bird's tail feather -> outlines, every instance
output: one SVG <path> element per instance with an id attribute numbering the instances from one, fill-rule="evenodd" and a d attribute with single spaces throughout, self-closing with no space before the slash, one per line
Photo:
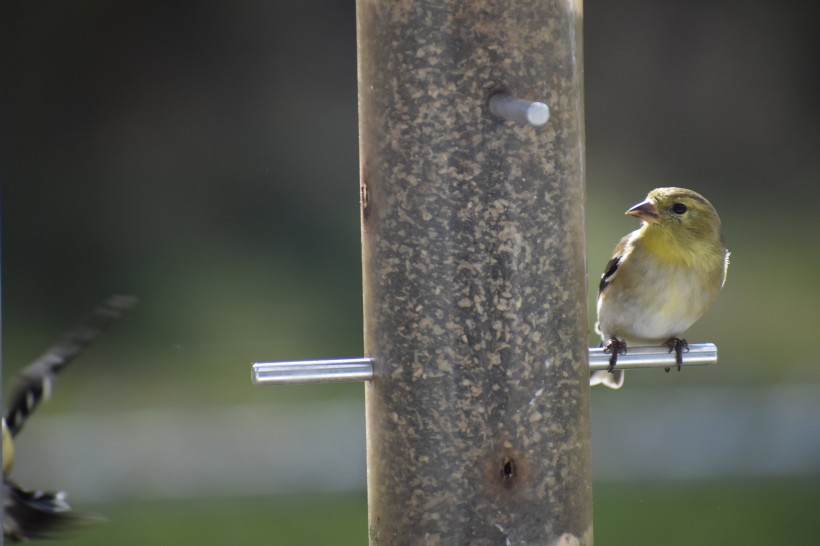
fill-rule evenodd
<path id="1" fill-rule="evenodd" d="M 622 387 L 624 382 L 624 370 L 616 369 L 612 372 L 606 371 L 606 370 L 591 372 L 590 375 L 590 386 L 603 385 L 613 389 L 618 389 Z"/>
<path id="2" fill-rule="evenodd" d="M 30 491 L 23 489 L 10 480 L 5 480 L 3 486 L 3 500 L 4 504 L 3 519 L 3 529 L 5 539 L 14 542 L 29 540 L 58 538 L 64 533 L 81 524 L 92 522 L 101 518 L 90 515 L 81 514 L 72 510 L 68 503 L 63 492 Z"/>

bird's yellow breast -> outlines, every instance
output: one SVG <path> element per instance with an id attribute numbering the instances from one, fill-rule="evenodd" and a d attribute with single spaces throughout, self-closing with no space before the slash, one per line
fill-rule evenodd
<path id="1" fill-rule="evenodd" d="M 661 343 L 672 337 L 680 337 L 708 308 L 715 299 L 723 281 L 723 258 L 719 255 L 692 261 L 692 257 L 673 250 L 658 252 L 659 248 L 651 246 L 659 240 L 648 241 L 643 237 L 627 244 L 620 266 L 609 287 L 600 296 L 598 308 L 599 328 L 604 337 L 618 337 L 633 343 L 648 344 Z"/>
<path id="2" fill-rule="evenodd" d="M 3 476 L 6 477 L 10 471 L 14 461 L 14 450 L 12 438 L 5 421 L 3 418 L 2 423 L 2 436 Z"/>

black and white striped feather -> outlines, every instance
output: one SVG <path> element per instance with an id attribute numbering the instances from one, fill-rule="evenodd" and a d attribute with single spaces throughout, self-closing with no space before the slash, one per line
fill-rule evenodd
<path id="1" fill-rule="evenodd" d="M 95 309 L 76 326 L 65 334 L 62 340 L 50 348 L 40 357 L 22 369 L 8 398 L 9 402 L 4 417 L 11 436 L 17 436 L 30 415 L 42 401 L 50 397 L 52 379 L 84 349 L 88 346 L 109 326 L 118 319 L 137 302 L 134 296 L 116 295 L 109 298 Z"/>

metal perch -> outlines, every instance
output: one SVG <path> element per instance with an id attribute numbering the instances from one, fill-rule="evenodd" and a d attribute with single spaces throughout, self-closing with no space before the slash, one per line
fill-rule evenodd
<path id="1" fill-rule="evenodd" d="M 374 373 L 373 359 L 366 357 L 359 358 L 272 362 L 258 362 L 253 364 L 252 375 L 254 384 L 263 385 L 273 385 L 315 383 L 371 381 Z M 617 367 L 625 369 L 650 368 L 666 368 L 676 366 L 675 355 L 664 347 L 631 347 L 627 354 L 619 356 Z M 711 343 L 691 344 L 683 360 L 683 367 L 712 365 L 717 363 L 717 346 Z M 589 363 L 590 371 L 604 370 L 608 368 L 610 355 L 605 353 L 598 347 L 589 347 Z"/>

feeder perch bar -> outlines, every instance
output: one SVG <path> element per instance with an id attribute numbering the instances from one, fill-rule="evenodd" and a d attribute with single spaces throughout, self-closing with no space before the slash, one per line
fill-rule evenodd
<path id="1" fill-rule="evenodd" d="M 315 383 L 371 381 L 374 374 L 373 359 L 366 357 L 359 358 L 270 362 L 258 362 L 253 364 L 252 373 L 253 383 L 259 385 L 269 385 Z M 619 355 L 617 365 L 619 369 L 666 368 L 676 367 L 675 354 L 664 347 L 631 347 L 625 355 Z M 689 344 L 689 350 L 684 356 L 682 365 L 685 367 L 717 364 L 717 347 L 714 343 Z M 607 370 L 610 356 L 599 347 L 589 347 L 589 371 Z"/>

